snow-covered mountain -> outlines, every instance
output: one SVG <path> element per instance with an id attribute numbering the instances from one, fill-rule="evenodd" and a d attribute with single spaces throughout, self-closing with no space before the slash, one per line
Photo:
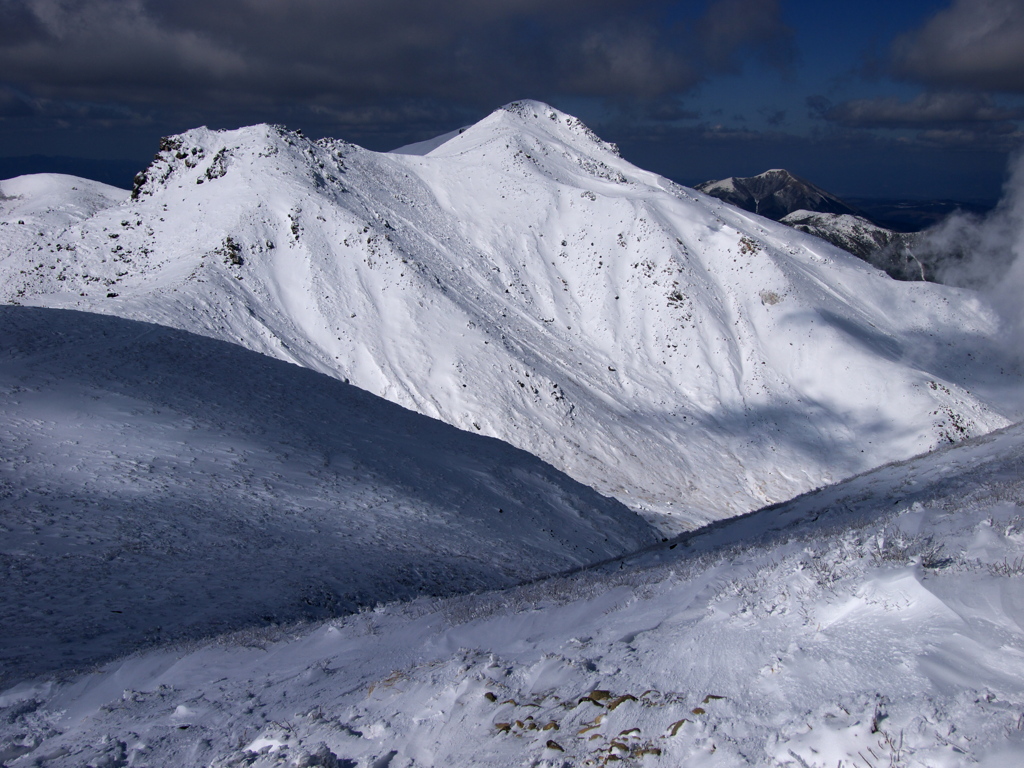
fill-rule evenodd
<path id="1" fill-rule="evenodd" d="M 570 765 L 863 768 L 1015 767 L 1024 761 L 1024 606 L 1020 587 L 1024 572 L 1024 429 L 1017 427 L 865 475 L 777 507 L 724 523 L 635 557 L 571 576 L 495 593 L 390 605 L 326 624 L 248 632 L 201 644 L 150 651 L 67 680 L 29 682 L 0 694 L 0 757 L 9 768 L 148 765 L 355 768 L 471 765 L 560 767 Z"/>
<path id="2" fill-rule="evenodd" d="M 753 177 L 728 179 L 706 182 L 697 186 L 698 190 L 748 211 L 757 213 L 824 240 L 860 258 L 898 280 L 920 281 L 935 279 L 931 263 L 924 263 L 914 255 L 915 234 L 891 230 L 874 223 L 854 207 L 820 188 L 781 169 L 774 169 Z"/>
<path id="3" fill-rule="evenodd" d="M 229 629 L 349 613 L 361 606 L 424 594 L 453 594 L 514 584 L 604 560 L 658 541 L 655 530 L 625 507 L 571 480 L 534 457 L 497 440 L 455 429 L 328 377 L 210 338 L 135 321 L 75 311 L 0 306 L 0 551 L 4 588 L 0 593 L 0 679 L 9 680 L 114 657 L 153 642 L 203 636 Z"/>
<path id="4" fill-rule="evenodd" d="M 972 294 L 936 285 L 898 283 L 828 244 L 684 188 L 629 164 L 576 119 L 537 102 L 520 102 L 501 109 L 423 155 L 373 153 L 338 140 L 311 141 L 272 125 L 222 132 L 199 129 L 167 139 L 129 198 L 70 225 L 43 212 L 18 226 L 5 212 L 0 234 L 34 232 L 32 244 L 0 240 L 0 294 L 5 301 L 94 311 L 195 331 L 331 375 L 422 413 L 525 449 L 672 532 L 744 512 L 879 465 L 1004 425 L 1010 412 L 991 393 L 1020 385 L 1011 366 L 984 347 L 997 331 L 997 320 Z"/>
<path id="5" fill-rule="evenodd" d="M 819 237 L 863 259 L 898 280 L 923 280 L 934 279 L 934 274 L 929 265 L 914 256 L 914 245 L 918 237 L 915 233 L 903 233 L 880 227 L 862 216 L 799 210 L 780 218 L 780 222 L 806 233 Z"/>
<path id="6" fill-rule="evenodd" d="M 1024 604 L 1024 426 L 1003 426 L 1021 404 L 1020 368 L 1000 353 L 998 321 L 971 291 L 894 281 L 831 245 L 634 168 L 575 119 L 534 101 L 512 104 L 460 133 L 392 155 L 261 126 L 228 132 L 194 131 L 167 139 L 131 194 L 65 177 L 24 177 L 0 183 L 0 300 L 0 323 L 0 660 L 9 688 L 0 691 L 0 763 L 5 765 L 386 768 L 441 765 L 679 765 L 850 768 L 1019 765 L 1024 757 Z M 671 530 L 718 520 L 665 543 L 639 516 L 512 445 L 524 448 Z M 729 516 L 939 444 L 939 449 L 744 516 Z M 76 667 L 141 650 L 84 673 Z"/>
<path id="7" fill-rule="evenodd" d="M 732 177 L 704 182 L 696 186 L 697 190 L 743 209 L 777 221 L 789 214 L 800 210 L 857 216 L 861 213 L 840 199 L 817 186 L 782 169 L 772 169 L 751 177 Z"/>

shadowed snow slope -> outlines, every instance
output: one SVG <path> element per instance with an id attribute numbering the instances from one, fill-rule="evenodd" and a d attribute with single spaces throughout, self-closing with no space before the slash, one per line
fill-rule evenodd
<path id="1" fill-rule="evenodd" d="M 112 657 L 158 639 L 195 636 L 240 626 L 342 613 L 363 605 L 426 593 L 445 594 L 509 585 L 619 555 L 656 541 L 654 529 L 620 503 L 602 497 L 521 450 L 419 415 L 335 379 L 213 339 L 149 324 L 81 312 L 0 306 L 0 565 L 0 662 L 6 679 Z"/>
<path id="2" fill-rule="evenodd" d="M 151 651 L 68 681 L 25 684 L 0 694 L 0 748 L 10 767 L 108 765 L 395 768 L 419 766 L 645 766 L 913 768 L 1007 768 L 1024 763 L 1024 600 L 1024 430 L 1018 425 L 701 531 L 617 563 L 496 593 L 395 604 L 318 626 L 223 637 L 213 644 Z"/>
<path id="3" fill-rule="evenodd" d="M 373 153 L 337 140 L 314 141 L 264 125 L 224 133 L 198 129 L 164 140 L 158 157 L 139 179 L 133 196 L 79 223 L 39 222 L 33 248 L 4 239 L 17 225 L 0 226 L 0 299 L 28 304 L 86 309 L 191 330 L 327 373 L 414 410 L 521 447 L 674 532 L 750 510 L 884 463 L 1005 425 L 1011 412 L 976 394 L 1021 381 L 997 354 L 983 352 L 998 322 L 970 293 L 941 286 L 898 283 L 836 248 L 633 167 L 574 118 L 535 101 L 503 107 L 424 156 Z"/>

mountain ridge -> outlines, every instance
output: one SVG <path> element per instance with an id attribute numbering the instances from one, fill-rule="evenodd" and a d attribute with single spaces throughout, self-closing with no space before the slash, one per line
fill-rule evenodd
<path id="1" fill-rule="evenodd" d="M 372 153 L 337 139 L 314 142 L 279 127 L 261 126 L 224 132 L 197 129 L 166 140 L 129 200 L 66 228 L 45 225 L 31 263 L 10 255 L 0 266 L 4 299 L 117 314 L 210 335 L 343 379 L 427 415 L 502 439 L 533 453 L 673 532 L 755 508 L 940 443 L 1005 425 L 1004 407 L 969 394 L 979 376 L 999 378 L 995 349 L 980 364 L 936 339 L 965 334 L 985 339 L 996 332 L 996 319 L 969 294 L 942 287 L 898 287 L 859 261 L 819 241 L 738 211 L 629 164 L 578 120 L 538 102 L 522 102 L 500 109 L 423 156 Z"/>
<path id="2" fill-rule="evenodd" d="M 924 263 L 913 254 L 913 247 L 918 240 L 916 233 L 900 233 L 879 226 L 864 217 L 845 214 L 825 213 L 813 211 L 797 210 L 785 216 L 779 221 L 800 231 L 817 236 L 855 255 L 898 280 L 934 280 L 935 276 L 931 264 Z"/>

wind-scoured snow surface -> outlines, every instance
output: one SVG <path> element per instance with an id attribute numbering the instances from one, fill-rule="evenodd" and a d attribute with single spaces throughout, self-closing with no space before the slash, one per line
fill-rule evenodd
<path id="1" fill-rule="evenodd" d="M 668 533 L 739 514 L 882 464 L 1006 425 L 1016 414 L 999 395 L 1019 388 L 1020 378 L 992 343 L 999 321 L 972 293 L 941 286 L 900 284 L 833 247 L 633 167 L 574 118 L 534 101 L 503 108 L 422 156 L 376 153 L 339 141 L 315 141 L 266 125 L 222 133 L 199 129 L 166 140 L 133 195 L 76 223 L 43 214 L 29 219 L 4 212 L 0 226 L 0 300 L 43 306 L 77 308 L 166 325 L 226 340 L 331 376 L 468 431 L 494 436 L 533 453 L 578 480 L 640 512 Z"/>
<path id="2" fill-rule="evenodd" d="M 0 678 L 6 682 L 113 658 L 147 644 L 299 619 L 333 617 L 365 605 L 424 594 L 451 594 L 515 584 L 606 559 L 657 541 L 654 529 L 625 507 L 582 486 L 534 457 L 499 441 L 455 429 L 333 379 L 223 342 L 151 324 L 76 311 L 0 306 L 0 574 Z"/>
<path id="3" fill-rule="evenodd" d="M 61 682 L 26 683 L 0 694 L 0 753 L 8 766 L 391 766 L 531 766 L 644 765 L 942 768 L 971 765 L 1005 768 L 1024 762 L 1024 428 L 1017 426 L 905 463 L 886 467 L 783 505 L 725 522 L 629 559 L 578 574 L 488 594 L 393 604 L 324 624 L 227 636 L 213 643 L 152 651 Z"/>

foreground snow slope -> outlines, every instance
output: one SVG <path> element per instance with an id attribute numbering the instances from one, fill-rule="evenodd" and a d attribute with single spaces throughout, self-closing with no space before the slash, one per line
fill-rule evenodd
<path id="1" fill-rule="evenodd" d="M 340 141 L 313 141 L 269 125 L 221 133 L 198 129 L 166 140 L 134 196 L 77 224 L 44 229 L 36 251 L 2 244 L 9 227 L 0 227 L 0 298 L 29 304 L 81 308 L 197 331 L 320 371 L 463 429 L 491 435 L 529 451 L 597 490 L 618 499 L 670 532 L 744 512 L 883 463 L 1007 424 L 1005 411 L 970 394 L 977 384 L 1021 383 L 998 354 L 981 351 L 997 331 L 995 318 L 970 294 L 941 286 L 900 284 L 826 243 L 688 190 L 629 164 L 576 119 L 533 101 L 503 108 L 422 156 L 373 153 Z"/>
<path id="2" fill-rule="evenodd" d="M 657 540 L 653 529 L 628 509 L 571 480 L 523 451 L 418 415 L 334 379 L 212 339 L 148 324 L 81 312 L 0 306 L 0 574 L 0 677 L 9 679 L 110 658 L 151 642 L 300 618 L 335 616 L 367 604 L 426 593 L 443 594 L 514 584 L 622 554 Z"/>
<path id="3" fill-rule="evenodd" d="M 1024 429 L 1020 425 L 950 449 L 880 470 L 591 571 L 496 593 L 394 604 L 327 624 L 226 636 L 211 644 L 151 651 L 68 681 L 26 683 L 0 694 L 0 753 L 11 767 L 35 765 L 318 766 L 532 766 L 645 765 L 940 768 L 970 765 L 1006 768 L 1024 763 Z"/>

